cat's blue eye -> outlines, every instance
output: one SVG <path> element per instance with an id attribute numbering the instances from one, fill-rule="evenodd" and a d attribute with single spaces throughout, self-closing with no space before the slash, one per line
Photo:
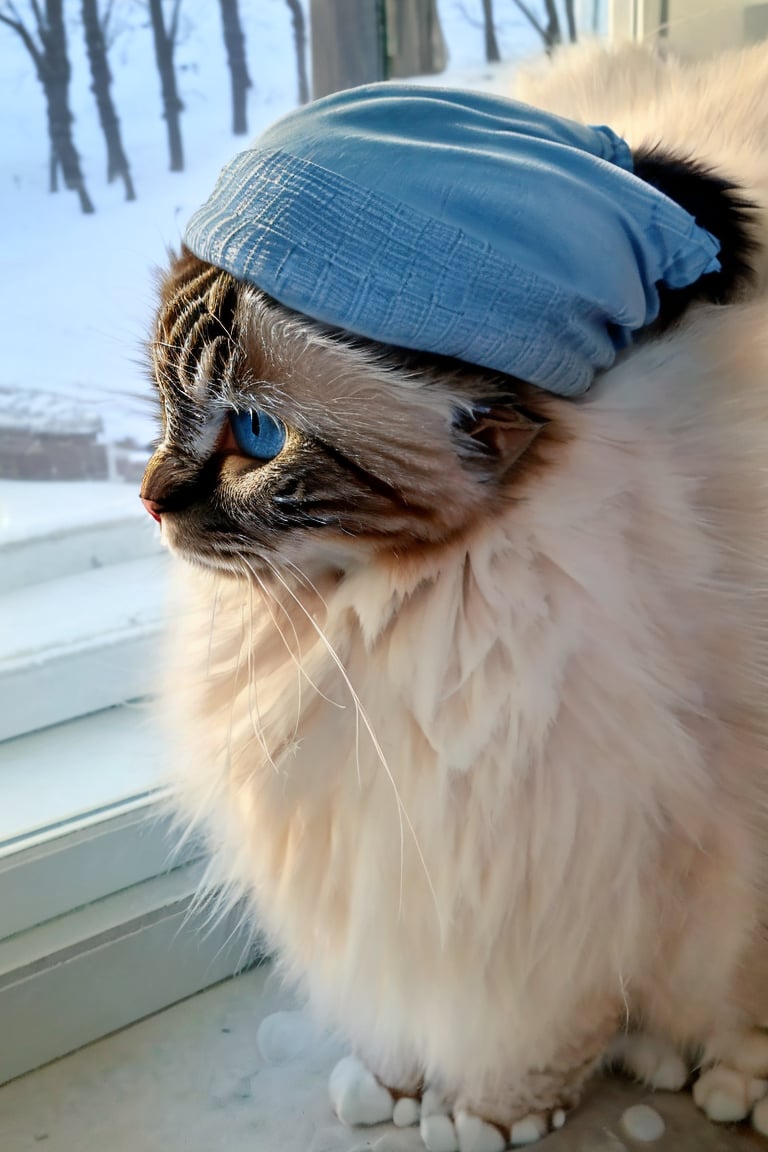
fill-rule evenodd
<path id="1" fill-rule="evenodd" d="M 231 414 L 230 421 L 233 434 L 239 448 L 245 455 L 264 462 L 274 459 L 283 449 L 286 439 L 286 430 L 283 423 L 262 410 L 255 409 Z"/>

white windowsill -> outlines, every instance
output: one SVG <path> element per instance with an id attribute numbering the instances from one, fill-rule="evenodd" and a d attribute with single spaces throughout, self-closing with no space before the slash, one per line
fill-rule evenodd
<path id="1" fill-rule="evenodd" d="M 265 964 L 0 1089 L 0 1145 L 4 1152 L 94 1152 L 105 1148 L 117 1152 L 424 1152 L 418 1128 L 397 1129 L 390 1125 L 353 1129 L 343 1127 L 333 1116 L 328 1093 L 328 1074 L 344 1050 L 342 1045 L 313 1036 L 304 1012 L 300 1012 Z M 650 1093 L 641 1086 L 617 1079 L 597 1082 L 563 1127 L 540 1145 L 555 1152 L 606 1152 L 645 1147 L 657 1152 L 750 1152 L 763 1141 L 748 1130 L 712 1124 L 696 1109 L 689 1094 Z M 622 1130 L 621 1115 L 628 1106 L 647 1103 L 664 1117 L 667 1134 L 652 1144 L 634 1144 Z M 258 1043 L 260 1024 L 267 1018 L 271 1044 Z"/>
<path id="2" fill-rule="evenodd" d="M 113 806 L 144 802 L 161 785 L 165 753 L 162 737 L 153 718 L 152 704 L 138 702 L 113 708 L 0 743 L 0 860 L 23 844 L 26 848 L 64 830 L 74 830 L 108 815 Z"/>

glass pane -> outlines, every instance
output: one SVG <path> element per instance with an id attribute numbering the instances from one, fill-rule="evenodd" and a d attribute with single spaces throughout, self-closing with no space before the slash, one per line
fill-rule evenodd
<path id="1" fill-rule="evenodd" d="M 0 602 L 13 626 L 0 631 L 0 742 L 0 786 L 20 769 L 18 736 L 142 696 L 155 682 L 154 661 L 142 645 L 148 634 L 159 635 L 167 565 L 152 524 L 138 502 L 138 484 L 158 426 L 145 365 L 154 302 L 153 271 L 180 242 L 186 220 L 208 194 L 223 163 L 277 117 L 315 93 L 356 82 L 419 74 L 420 82 L 509 90 L 517 63 L 576 37 L 639 38 L 693 56 L 768 36 L 768 3 L 749 0 L 515 0 L 237 0 L 150 0 L 110 5 L 106 0 L 50 0 L 46 6 L 19 0 L 0 7 L 0 88 L 4 153 L 0 190 L 5 274 L 0 283 L 3 353 L 0 363 Z M 45 89 L 46 55 L 70 78 L 66 89 Z M 112 637 L 133 628 L 142 641 L 113 653 Z M 103 780 L 93 803 L 104 804 Z"/>

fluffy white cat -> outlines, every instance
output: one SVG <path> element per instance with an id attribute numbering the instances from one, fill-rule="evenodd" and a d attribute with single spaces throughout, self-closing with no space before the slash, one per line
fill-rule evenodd
<path id="1" fill-rule="evenodd" d="M 681 199 L 700 196 L 735 270 L 725 304 L 691 297 L 676 324 L 644 336 L 576 403 L 526 389 L 514 449 L 499 418 L 490 473 L 471 468 L 457 447 L 455 418 L 488 384 L 480 371 L 398 362 L 385 351 L 329 334 L 183 253 L 166 278 L 153 355 L 167 424 L 145 485 L 172 548 L 198 566 L 179 571 L 168 697 L 178 742 L 176 794 L 184 822 L 204 829 L 214 856 L 211 880 L 249 898 L 289 974 L 301 981 L 318 1013 L 347 1036 L 355 1054 L 331 1081 L 336 1111 L 348 1122 L 420 1122 L 427 1148 L 487 1151 L 532 1141 L 562 1123 L 592 1071 L 611 1055 L 653 1085 L 679 1088 L 697 1062 L 696 1102 L 716 1121 L 747 1117 L 768 1132 L 768 671 L 768 233 L 768 49 L 762 47 L 695 66 L 661 61 L 639 49 L 568 52 L 522 76 L 518 95 L 572 118 L 611 125 Z M 270 382 L 289 432 L 283 456 L 257 475 L 232 451 L 204 464 L 194 409 L 217 362 L 215 417 L 249 391 L 248 379 Z M 272 519 L 275 492 L 285 503 L 336 506 L 334 531 L 306 519 L 295 531 Z M 237 350 L 218 362 L 193 303 L 204 296 L 208 313 L 222 315 Z M 315 430 L 354 460 L 356 471 L 310 447 Z M 173 347 L 197 365 L 185 377 Z M 402 500 L 370 486 L 381 476 Z M 702 166 L 721 181 L 708 189 Z"/>

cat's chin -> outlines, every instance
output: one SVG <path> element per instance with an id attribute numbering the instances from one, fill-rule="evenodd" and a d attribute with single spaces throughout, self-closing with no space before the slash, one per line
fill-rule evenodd
<path id="1" fill-rule="evenodd" d="M 222 549 L 213 547 L 209 541 L 196 538 L 196 534 L 178 522 L 172 514 L 166 514 L 161 520 L 161 539 L 164 545 L 175 558 L 194 568 L 229 576 L 242 578 L 248 574 L 248 569 L 259 574 L 266 570 L 266 565 L 256 556 L 243 557 L 242 550 L 230 553 Z"/>
<path id="2" fill-rule="evenodd" d="M 224 576 L 241 579 L 249 575 L 248 569 L 240 562 L 223 558 L 200 555 L 172 547 L 173 554 L 191 567 Z M 259 568 L 254 566 L 251 571 L 259 574 Z"/>

